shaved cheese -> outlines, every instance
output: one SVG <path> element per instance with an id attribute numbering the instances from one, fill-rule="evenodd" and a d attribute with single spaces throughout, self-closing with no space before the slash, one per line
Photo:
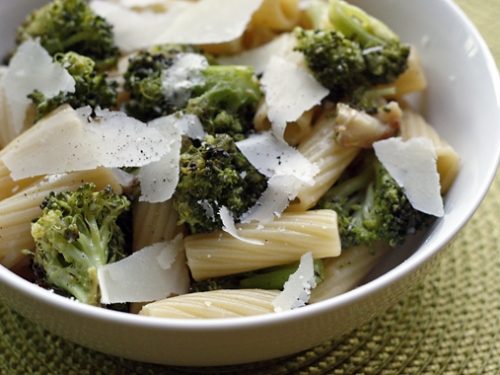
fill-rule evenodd
<path id="1" fill-rule="evenodd" d="M 440 185 L 436 162 L 437 157 L 435 149 L 431 141 L 425 138 L 415 137 L 405 142 L 400 138 L 392 138 L 374 143 L 373 146 L 377 157 L 390 174 L 403 189 L 410 202 L 415 209 L 434 216 L 440 217 L 444 215 L 443 201 L 440 192 Z"/>
<path id="2" fill-rule="evenodd" d="M 158 161 L 151 163 L 141 168 L 138 177 L 141 184 L 141 195 L 139 200 L 152 203 L 157 203 L 164 202 L 171 198 L 175 191 L 179 180 L 179 170 L 180 154 L 182 138 L 180 129 L 176 126 L 177 116 L 173 115 L 157 119 L 149 123 L 149 127 L 158 130 L 168 142 L 166 146 L 167 153 Z"/>
<path id="3" fill-rule="evenodd" d="M 112 3 L 108 1 L 95 0 L 89 3 L 94 12 L 108 21 L 113 27 L 114 36 L 116 45 L 124 52 L 132 52 L 140 49 L 149 47 L 155 44 L 155 40 L 189 4 L 188 2 L 183 6 L 178 4 L 166 13 L 158 13 L 147 11 L 137 12 L 120 5 Z"/>
<path id="4" fill-rule="evenodd" d="M 176 121 L 176 125 L 179 129 L 182 134 L 192 139 L 197 139 L 201 140 L 207 135 L 198 117 L 194 115 L 187 114 L 182 116 Z"/>
<path id="5" fill-rule="evenodd" d="M 201 200 L 197 201 L 197 205 L 198 203 L 205 211 L 207 217 L 213 222 L 215 221 L 215 213 L 213 208 L 209 201 L 205 199 L 206 200 Z"/>
<path id="6" fill-rule="evenodd" d="M 241 216 L 241 222 L 244 223 L 255 221 L 265 224 L 271 222 L 274 217 L 280 217 L 281 215 L 289 205 L 289 202 L 296 198 L 300 188 L 304 184 L 295 177 L 286 175 L 285 176 L 275 175 L 269 179 L 267 188 L 263 193 L 254 206 Z"/>
<path id="7" fill-rule="evenodd" d="M 278 56 L 273 56 L 266 68 L 261 82 L 264 88 L 266 95 L 266 103 L 268 107 L 268 117 L 272 124 L 273 131 L 277 138 L 282 139 L 288 122 L 296 121 L 303 113 L 320 103 L 322 99 L 328 95 L 329 91 L 325 88 L 317 81 L 303 64 L 292 62 Z"/>
<path id="8" fill-rule="evenodd" d="M 264 242 L 257 240 L 248 239 L 243 237 L 239 235 L 238 230 L 235 225 L 234 219 L 231 213 L 226 206 L 222 206 L 219 211 L 219 215 L 223 224 L 222 230 L 239 240 L 250 244 L 263 246 Z"/>
<path id="9" fill-rule="evenodd" d="M 2 156 L 2 160 L 11 172 L 11 177 L 15 180 L 36 176 L 50 174 L 55 174 L 94 169 L 98 167 L 118 168 L 123 167 L 140 167 L 159 160 L 168 151 L 167 142 L 160 132 L 156 129 L 147 127 L 144 123 L 129 117 L 120 112 L 98 111 L 96 120 L 91 123 L 85 123 L 84 117 L 88 112 L 88 108 L 78 112 L 67 106 L 50 116 L 39 122 L 28 131 L 13 141 L 12 145 Z"/>
<path id="10" fill-rule="evenodd" d="M 251 19 L 252 15 L 262 4 L 263 0 L 203 0 L 193 4 L 176 17 L 171 24 L 160 37 L 156 39 L 156 44 L 168 43 L 191 44 L 213 44 L 227 42 L 234 40 L 242 35 Z"/>
<path id="11" fill-rule="evenodd" d="M 37 90 L 49 98 L 55 96 L 61 92 L 67 92 L 71 93 L 75 92 L 75 81 L 65 68 L 59 64 L 54 62 L 52 58 L 37 40 L 29 40 L 20 45 L 10 62 L 9 68 L 1 81 L 11 113 L 14 130 L 18 135 L 23 129 L 27 110 L 31 102 L 27 96 Z"/>
<path id="12" fill-rule="evenodd" d="M 193 88 L 200 85 L 204 82 L 202 71 L 209 65 L 207 59 L 202 55 L 194 53 L 184 53 L 177 55 L 169 69 L 165 70 L 162 75 L 162 86 L 165 97 L 169 98 L 174 101 L 171 103 L 176 107 L 180 108 L 184 107 L 189 99 Z"/>
<path id="13" fill-rule="evenodd" d="M 131 187 L 134 183 L 136 180 L 136 176 L 123 170 L 119 168 L 112 168 L 111 171 L 115 177 L 120 186 L 125 187 Z"/>
<path id="14" fill-rule="evenodd" d="M 297 271 L 291 275 L 286 283 L 285 283 L 283 291 L 274 299 L 272 303 L 276 312 L 285 311 L 305 306 L 310 297 L 311 291 L 316 285 L 314 270 L 314 261 L 311 251 L 302 256 Z"/>
<path id="15" fill-rule="evenodd" d="M 281 35 L 265 45 L 249 50 L 237 55 L 224 57 L 218 59 L 219 63 L 226 65 L 239 65 L 252 66 L 254 69 L 256 74 L 262 74 L 273 56 L 280 56 L 284 57 L 292 52 L 295 45 L 295 39 L 292 34 L 286 33 Z"/>
<path id="16" fill-rule="evenodd" d="M 283 175 L 294 176 L 299 180 L 307 184 L 313 184 L 315 175 L 319 172 L 319 168 L 303 156 L 298 150 L 279 140 L 270 132 L 265 132 L 251 136 L 242 141 L 236 143 L 238 148 L 249 161 L 259 172 L 268 177 L 275 175 Z"/>
<path id="17" fill-rule="evenodd" d="M 178 235 L 173 241 L 158 243 L 143 249 L 118 262 L 98 267 L 98 277 L 101 294 L 101 303 L 106 304 L 132 302 L 148 302 L 163 299 L 173 294 L 178 295 L 187 293 L 189 289 L 189 272 L 186 265 L 182 236 Z"/>

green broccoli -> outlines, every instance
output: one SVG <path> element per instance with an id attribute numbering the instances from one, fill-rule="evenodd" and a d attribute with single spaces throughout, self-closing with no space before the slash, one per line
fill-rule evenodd
<path id="1" fill-rule="evenodd" d="M 31 232 L 37 248 L 34 253 L 34 269 L 40 278 L 39 283 L 71 296 L 84 303 L 94 305 L 99 305 L 100 297 L 97 270 L 99 266 L 116 261 L 124 257 L 124 234 L 117 222 L 120 216 L 129 209 L 130 203 L 128 199 L 113 192 L 110 187 L 102 191 L 95 191 L 95 184 L 85 184 L 73 192 L 51 193 L 44 201 L 41 206 L 42 214 L 32 225 Z"/>
<path id="2" fill-rule="evenodd" d="M 387 102 L 386 97 L 390 97 L 396 95 L 396 90 L 394 87 L 372 88 L 360 87 L 352 93 L 348 103 L 351 107 L 365 112 L 371 115 L 376 115 L 379 111 L 383 110 Z"/>
<path id="3" fill-rule="evenodd" d="M 180 164 L 180 180 L 173 198 L 173 204 L 179 215 L 179 224 L 186 223 L 191 233 L 209 232 L 222 228 L 222 223 L 218 213 L 221 206 L 227 207 L 237 218 L 255 204 L 267 186 L 267 179 L 254 168 L 237 148 L 232 138 L 224 133 L 216 136 L 207 135 L 203 141 L 193 140 L 182 148 Z"/>
<path id="4" fill-rule="evenodd" d="M 281 266 L 277 266 L 260 270 L 237 274 L 225 277 L 210 279 L 193 283 L 190 288 L 192 292 L 198 292 L 223 289 L 255 289 L 278 290 L 282 290 L 284 285 L 288 279 L 299 267 L 299 262 L 294 262 L 296 263 Z M 318 284 L 324 280 L 324 268 L 323 261 L 318 259 L 314 261 L 314 268 L 316 283 Z"/>
<path id="5" fill-rule="evenodd" d="M 171 114 L 181 109 L 186 105 L 186 101 L 179 104 L 179 99 L 165 96 L 163 86 L 163 73 L 173 65 L 178 55 L 184 53 L 202 53 L 194 47 L 179 45 L 163 45 L 153 47 L 149 50 L 140 52 L 129 60 L 129 65 L 127 71 L 124 76 L 125 80 L 125 88 L 130 94 L 130 99 L 126 104 L 125 108 L 128 114 L 142 121 L 146 122 L 156 118 Z"/>
<path id="6" fill-rule="evenodd" d="M 358 7 L 349 4 L 341 0 L 330 0 L 330 22 L 334 29 L 341 33 L 348 38 L 358 43 L 361 48 L 366 67 L 365 75 L 368 81 L 372 84 L 385 84 L 394 82 L 408 67 L 407 61 L 410 51 L 410 47 L 401 43 L 398 36 L 379 20 L 369 15 Z"/>
<path id="7" fill-rule="evenodd" d="M 346 171 L 340 181 L 333 186 L 318 203 L 317 208 L 335 210 L 338 215 L 338 224 L 343 249 L 359 245 L 370 245 L 377 241 L 382 241 L 392 246 L 402 243 L 408 235 L 413 233 L 427 225 L 431 216 L 416 210 L 412 206 L 403 191 L 372 153 L 367 153 L 362 160 Z"/>
<path id="8" fill-rule="evenodd" d="M 95 61 L 99 70 L 103 70 L 115 66 L 119 56 L 119 51 L 115 44 L 111 25 L 103 18 L 95 14 L 85 0 L 54 0 L 46 5 L 32 12 L 18 29 L 16 42 L 20 44 L 28 39 L 39 38 L 42 45 L 51 55 L 72 51 L 91 58 Z"/>
<path id="9" fill-rule="evenodd" d="M 305 30 L 298 28 L 295 33 L 297 41 L 296 50 L 303 53 L 308 66 L 316 78 L 322 85 L 330 90 L 334 99 L 341 99 L 348 95 L 361 85 L 364 85 L 366 80 L 364 74 L 366 66 L 361 50 L 358 44 L 348 39 L 341 34 L 333 30 Z"/>
<path id="10" fill-rule="evenodd" d="M 52 98 L 48 98 L 38 90 L 29 95 L 35 107 L 37 121 L 63 104 L 68 104 L 75 108 L 79 108 L 88 105 L 94 109 L 98 107 L 103 108 L 108 108 L 114 106 L 116 102 L 117 92 L 117 83 L 113 81 L 108 81 L 107 76 L 96 72 L 95 68 L 95 64 L 92 59 L 73 52 L 69 52 L 65 54 L 55 54 L 54 60 L 66 68 L 75 81 L 75 93 L 60 93 Z"/>
<path id="11" fill-rule="evenodd" d="M 258 82 L 251 68 L 242 66 L 225 66 L 209 65 L 212 58 L 202 55 L 200 51 L 188 46 L 162 45 L 140 53 L 131 59 L 125 78 L 126 82 L 125 87 L 130 94 L 130 100 L 126 105 L 127 113 L 143 121 L 147 121 L 182 110 L 198 116 L 207 132 L 211 134 L 226 133 L 234 136 L 248 132 L 252 125 L 252 119 L 262 95 Z"/>

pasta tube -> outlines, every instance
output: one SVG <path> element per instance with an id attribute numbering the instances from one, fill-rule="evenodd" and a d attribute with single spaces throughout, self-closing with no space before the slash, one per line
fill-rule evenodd
<path id="1" fill-rule="evenodd" d="M 200 280 L 245 272 L 299 261 L 301 256 L 311 250 L 315 259 L 339 256 L 341 248 L 337 225 L 337 214 L 331 210 L 318 210 L 298 213 L 285 213 L 279 218 L 268 224 L 243 224 L 237 225 L 239 235 L 244 238 L 260 241 L 265 245 L 253 244 L 239 240 L 222 231 L 205 234 L 192 235 L 185 238 L 185 246 L 188 265 L 195 280 Z"/>
<path id="2" fill-rule="evenodd" d="M 338 143 L 336 139 L 335 124 L 335 118 L 332 112 L 326 111 L 316 123 L 312 133 L 299 145 L 298 150 L 312 163 L 318 165 L 320 172 L 314 177 L 314 184 L 310 185 L 304 185 L 300 190 L 295 201 L 289 207 L 289 211 L 304 211 L 314 207 L 319 200 L 338 179 L 343 172 L 361 150 L 357 147 L 345 147 Z"/>
<path id="3" fill-rule="evenodd" d="M 324 279 L 311 293 L 310 303 L 319 302 L 346 292 L 356 287 L 390 248 L 382 245 L 372 249 L 365 246 L 359 246 L 344 250 L 339 257 L 325 260 L 323 264 L 325 275 Z"/>
<path id="4" fill-rule="evenodd" d="M 408 67 L 406 71 L 400 76 L 398 78 L 394 84 L 397 96 L 401 96 L 409 93 L 422 91 L 427 88 L 427 82 L 424 71 L 419 58 L 417 51 L 415 47 L 411 47 L 410 52 L 408 59 Z"/>
<path id="5" fill-rule="evenodd" d="M 280 292 L 271 290 L 247 289 L 241 289 L 239 290 L 220 290 L 187 294 L 151 303 L 144 306 L 140 312 L 140 315 L 156 317 L 171 318 L 196 319 L 207 319 L 237 317 L 259 315 L 274 312 L 272 301 L 277 297 Z"/>
<path id="6" fill-rule="evenodd" d="M 89 182 L 94 183 L 98 189 L 102 189 L 109 185 L 118 193 L 122 192 L 121 186 L 116 179 L 113 173 L 107 169 L 101 168 L 96 170 L 46 177 L 34 185 L 0 202 L 0 263 L 9 268 L 13 267 L 26 256 L 21 251 L 25 249 L 31 250 L 34 249 L 34 243 L 30 233 L 32 220 L 38 217 L 41 211 L 40 205 L 46 196 L 51 192 L 77 189 L 82 183 Z"/>
<path id="7" fill-rule="evenodd" d="M 425 121 L 423 117 L 410 109 L 406 109 L 403 114 L 401 125 L 401 135 L 404 140 L 407 140 L 416 137 L 423 137 L 432 141 L 436 150 L 437 158 L 437 168 L 440 176 L 441 192 L 443 195 L 448 191 L 457 175 L 458 174 L 460 161 L 457 152 L 444 140 L 441 137 L 433 127 Z"/>
<path id="8" fill-rule="evenodd" d="M 299 0 L 264 0 L 262 5 L 253 16 L 252 23 L 257 28 L 268 28 L 277 31 L 287 31 L 291 30 L 298 25 L 300 18 Z"/>

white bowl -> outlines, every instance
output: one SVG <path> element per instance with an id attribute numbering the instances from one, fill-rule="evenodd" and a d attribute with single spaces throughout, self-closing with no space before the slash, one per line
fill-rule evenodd
<path id="1" fill-rule="evenodd" d="M 446 198 L 446 215 L 421 237 L 421 241 L 415 240 L 394 252 L 373 272 L 371 281 L 343 295 L 293 311 L 247 318 L 201 321 L 148 318 L 87 306 L 53 294 L 26 281 L 0 266 L 0 299 L 32 321 L 65 338 L 96 350 L 136 360 L 166 364 L 187 365 L 222 365 L 264 360 L 300 351 L 348 332 L 391 306 L 429 270 L 439 251 L 452 239 L 471 216 L 485 195 L 496 171 L 500 152 L 500 83 L 494 61 L 482 39 L 472 24 L 451 0 L 427 0 L 411 1 L 389 0 L 361 0 L 356 3 L 388 23 L 404 40 L 417 46 L 423 59 L 430 84 L 423 101 L 424 112 L 428 119 L 461 155 L 462 163 L 460 174 Z M 29 9 L 45 1 L 4 1 L 0 3 L 0 53 L 5 53 L 12 45 L 14 30 Z"/>

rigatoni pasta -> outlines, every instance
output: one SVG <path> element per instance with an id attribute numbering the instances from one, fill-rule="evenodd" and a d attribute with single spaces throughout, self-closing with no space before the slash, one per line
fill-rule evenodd
<path id="1" fill-rule="evenodd" d="M 187 236 L 184 242 L 189 266 L 194 280 L 200 280 L 229 275 L 298 261 L 302 255 L 309 251 L 313 252 L 314 258 L 318 259 L 338 256 L 340 252 L 340 242 L 337 229 L 337 217 L 334 211 L 328 210 L 317 210 L 297 213 L 285 213 L 279 218 L 267 224 L 241 224 L 237 226 L 242 237 L 250 240 L 261 241 L 261 245 L 241 241 L 222 231 L 218 231 L 211 233 Z"/>

